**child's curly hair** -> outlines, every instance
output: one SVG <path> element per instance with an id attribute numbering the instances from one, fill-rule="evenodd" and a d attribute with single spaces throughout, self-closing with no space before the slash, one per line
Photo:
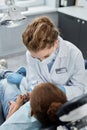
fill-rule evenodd
<path id="1" fill-rule="evenodd" d="M 55 85 L 51 83 L 41 83 L 41 84 L 36 86 L 33 91 L 32 91 L 30 100 L 31 108 L 35 115 L 35 116 L 41 123 L 46 125 L 51 123 L 55 123 L 57 122 L 57 118 L 56 113 L 61 106 L 66 102 L 67 102 L 67 99 L 65 94 Z"/>

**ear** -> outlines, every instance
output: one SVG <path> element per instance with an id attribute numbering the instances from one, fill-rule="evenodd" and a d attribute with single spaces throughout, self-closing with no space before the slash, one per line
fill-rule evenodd
<path id="1" fill-rule="evenodd" d="M 30 114 L 31 114 L 32 117 L 34 114 L 34 113 L 32 109 Z"/>
<path id="2" fill-rule="evenodd" d="M 55 40 L 54 45 L 56 49 L 58 46 L 58 40 L 59 39 Z"/>

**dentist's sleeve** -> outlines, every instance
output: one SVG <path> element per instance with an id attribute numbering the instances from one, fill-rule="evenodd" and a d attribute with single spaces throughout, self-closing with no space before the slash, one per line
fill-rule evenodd
<path id="1" fill-rule="evenodd" d="M 81 52 L 80 51 L 76 57 L 74 57 L 75 59 L 73 75 L 71 76 L 68 83 L 66 83 L 68 84 L 64 86 L 68 100 L 72 99 L 72 98 L 76 97 L 85 93 L 86 86 L 86 82 L 84 81 L 85 77 L 84 79 L 85 75 L 85 71 L 84 60 Z"/>
<path id="2" fill-rule="evenodd" d="M 29 88 L 28 86 L 27 89 L 27 90 L 32 91 L 35 86 L 40 83 L 44 82 L 44 81 L 40 76 L 37 70 L 39 68 L 37 68 L 35 63 L 35 59 L 30 56 L 28 50 L 26 53 L 27 67 L 27 80 Z"/>

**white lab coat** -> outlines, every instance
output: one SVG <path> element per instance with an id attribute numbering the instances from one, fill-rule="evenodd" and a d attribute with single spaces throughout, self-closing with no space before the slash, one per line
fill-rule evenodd
<path id="1" fill-rule="evenodd" d="M 85 73 L 84 60 L 81 52 L 76 46 L 69 42 L 64 40 L 60 37 L 58 37 L 59 45 L 59 51 L 54 62 L 50 72 L 48 70 L 47 64 L 42 64 L 38 59 L 31 57 L 31 56 L 28 50 L 26 53 L 26 57 L 28 65 L 28 71 L 27 75 L 28 81 L 29 82 L 28 87 L 33 87 L 39 83 L 44 82 L 51 82 L 56 84 L 56 85 L 60 84 L 64 86 L 68 100 L 72 99 L 72 98 L 80 95 L 84 93 L 85 89 L 85 83 L 84 79 Z"/>

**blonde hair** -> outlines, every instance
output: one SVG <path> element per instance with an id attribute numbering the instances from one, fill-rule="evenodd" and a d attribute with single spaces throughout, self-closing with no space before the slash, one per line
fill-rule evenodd
<path id="1" fill-rule="evenodd" d="M 22 36 L 24 45 L 28 48 L 26 49 L 36 52 L 43 49 L 47 47 L 49 48 L 54 45 L 54 41 L 57 40 L 59 32 L 58 30 L 49 18 L 45 16 L 41 17 L 39 17 L 35 19 L 32 23 L 28 25 Z"/>
<path id="2" fill-rule="evenodd" d="M 51 83 L 42 83 L 38 85 L 34 88 L 34 89 L 31 94 L 30 102 L 31 106 L 31 110 L 32 109 L 34 113 L 36 118 L 43 124 L 47 125 L 51 123 L 55 123 L 57 122 L 57 118 L 56 113 L 61 106 L 66 102 L 67 102 L 67 99 L 65 94 L 55 85 Z"/>

